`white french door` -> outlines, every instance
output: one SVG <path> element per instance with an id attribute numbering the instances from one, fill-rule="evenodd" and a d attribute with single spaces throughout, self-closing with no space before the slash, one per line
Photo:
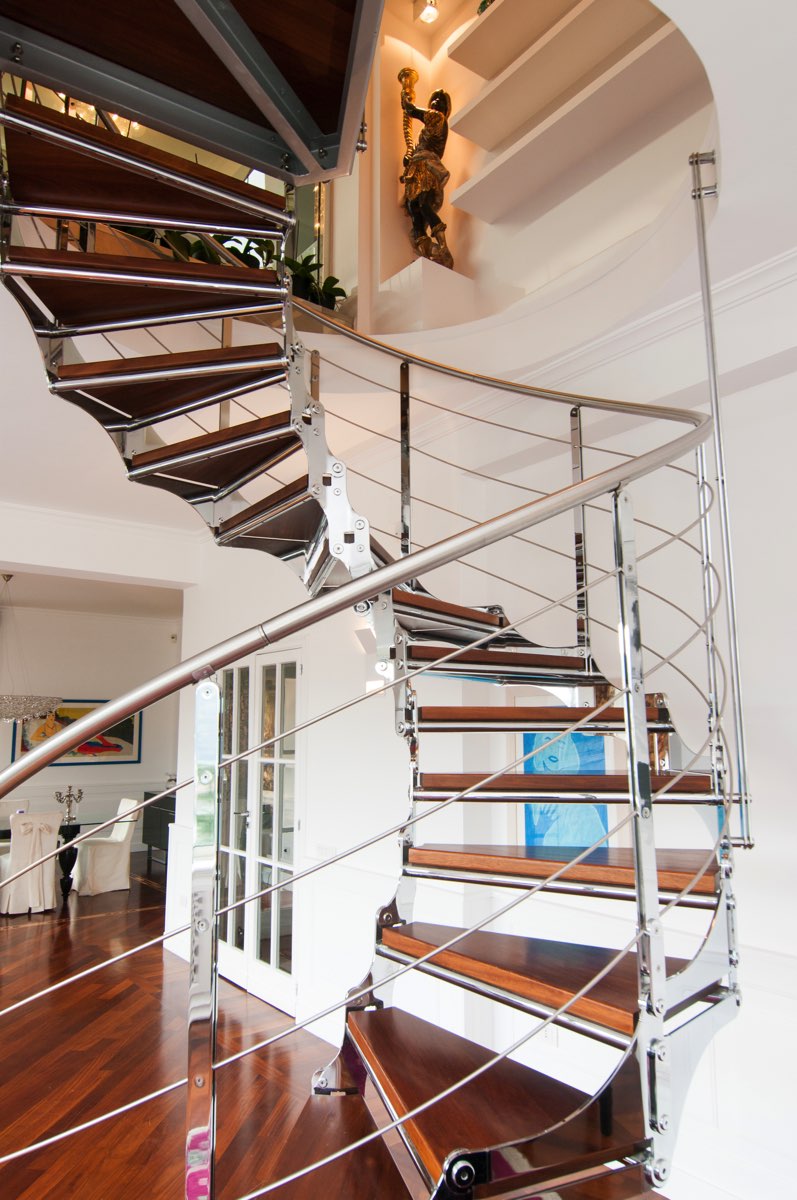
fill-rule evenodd
<path id="1" fill-rule="evenodd" d="M 295 1014 L 293 889 L 289 882 L 294 872 L 298 823 L 296 739 L 294 735 L 276 742 L 221 772 L 219 824 L 219 893 L 221 907 L 280 882 L 288 886 L 225 914 L 219 921 L 219 968 L 222 975 L 291 1015 Z M 251 745 L 267 741 L 296 725 L 301 666 L 295 651 L 255 655 L 245 664 L 222 671 L 222 757 L 234 756 Z"/>

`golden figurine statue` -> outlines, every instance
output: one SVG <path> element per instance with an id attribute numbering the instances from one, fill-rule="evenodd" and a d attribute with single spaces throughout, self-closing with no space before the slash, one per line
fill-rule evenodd
<path id="1" fill-rule="evenodd" d="M 448 120 L 451 110 L 450 95 L 441 89 L 433 91 L 426 110 L 415 107 L 415 85 L 419 75 L 411 68 L 405 68 L 397 75 L 402 87 L 401 99 L 404 135 L 407 148 L 403 161 L 404 204 L 412 223 L 410 238 L 413 246 L 418 254 L 449 268 L 453 268 L 453 258 L 447 246 L 445 236 L 446 226 L 439 216 L 449 175 L 442 161 L 448 135 Z M 424 123 L 416 145 L 412 137 L 412 117 Z"/>

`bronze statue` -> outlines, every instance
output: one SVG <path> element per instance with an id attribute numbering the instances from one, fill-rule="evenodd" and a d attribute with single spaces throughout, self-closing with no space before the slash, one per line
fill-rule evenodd
<path id="1" fill-rule="evenodd" d="M 417 72 L 410 68 L 403 68 L 398 77 L 402 87 L 403 128 L 407 151 L 403 159 L 404 171 L 400 181 L 404 183 L 404 204 L 412 223 L 410 238 L 414 248 L 418 254 L 449 268 L 453 268 L 453 259 L 445 239 L 446 224 L 439 217 L 449 173 L 442 161 L 448 135 L 448 120 L 451 110 L 450 95 L 441 89 L 433 91 L 426 110 L 415 107 L 414 85 L 417 81 Z M 416 144 L 412 143 L 411 118 L 423 121 L 423 127 Z"/>

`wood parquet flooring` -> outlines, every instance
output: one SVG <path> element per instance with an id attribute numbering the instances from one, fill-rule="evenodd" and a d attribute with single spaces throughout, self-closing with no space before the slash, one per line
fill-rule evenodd
<path id="1" fill-rule="evenodd" d="M 186 963 L 158 946 L 0 1018 L 0 1156 L 90 1119 L 184 1077 L 186 1062 L 185 1018 L 187 973 Z M 374 1128 L 360 1097 L 310 1097 L 310 1076 L 331 1057 L 328 1045 L 302 1031 L 219 1072 L 217 1190 L 218 1200 L 233 1200 L 314 1161 Z M 178 1200 L 183 1194 L 184 1095 L 181 1088 L 138 1109 L 0 1166 L 0 1195 L 5 1200 Z M 152 938 L 162 931 L 164 896 L 160 879 L 133 878 L 130 891 L 89 898 L 72 896 L 63 911 L 0 920 L 0 1008 L 106 957 Z M 407 1191 L 380 1141 L 313 1176 L 270 1193 L 280 1200 L 300 1200 L 321 1194 L 330 1200 L 405 1200 Z M 219 1056 L 232 1053 L 290 1025 L 289 1018 L 223 981 L 220 988 Z"/>

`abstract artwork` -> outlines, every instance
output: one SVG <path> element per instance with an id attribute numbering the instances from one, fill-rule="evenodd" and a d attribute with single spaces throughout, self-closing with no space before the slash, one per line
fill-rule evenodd
<path id="1" fill-rule="evenodd" d="M 51 766 L 85 765 L 91 763 L 113 763 L 128 764 L 141 762 L 141 714 L 137 713 L 100 734 L 96 734 L 53 762 Z M 15 722 L 12 755 L 13 760 L 26 753 L 106 702 L 102 700 L 64 700 L 58 709 L 44 717 L 37 717 Z"/>
<path id="2" fill-rule="evenodd" d="M 534 802 L 524 805 L 525 844 L 530 845 L 584 847 L 592 845 L 608 831 L 608 813 L 606 804 L 554 802 Z M 523 735 L 523 752 L 525 756 L 536 750 L 533 757 L 524 759 L 524 771 L 530 774 L 554 773 L 572 775 L 593 775 L 606 773 L 604 737 L 575 731 L 559 737 L 553 732 L 527 733 Z"/>

